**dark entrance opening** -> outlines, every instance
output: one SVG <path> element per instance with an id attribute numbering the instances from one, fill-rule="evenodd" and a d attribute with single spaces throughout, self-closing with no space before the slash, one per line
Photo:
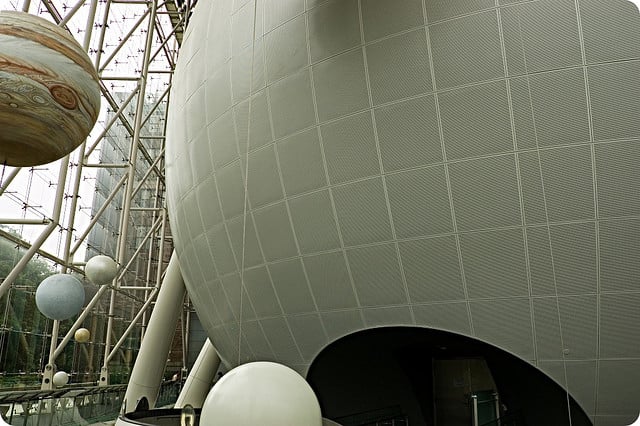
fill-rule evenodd
<path id="1" fill-rule="evenodd" d="M 319 398 L 324 417 L 334 420 L 345 426 L 384 424 L 438 426 L 502 425 L 557 426 L 569 425 L 569 411 L 572 426 L 592 426 L 588 416 L 566 391 L 549 377 L 530 364 L 503 350 L 475 339 L 444 331 L 409 327 L 388 327 L 361 331 L 342 338 L 325 348 L 314 360 L 307 375 L 307 379 Z"/>

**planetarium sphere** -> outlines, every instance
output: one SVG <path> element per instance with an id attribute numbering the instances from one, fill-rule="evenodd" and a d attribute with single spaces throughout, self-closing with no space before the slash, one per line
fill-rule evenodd
<path id="1" fill-rule="evenodd" d="M 172 232 L 186 285 L 200 318 L 224 362 L 231 366 L 258 360 L 275 360 L 305 374 L 319 351 L 338 338 L 366 328 L 403 325 L 441 329 L 473 337 L 506 350 L 538 367 L 570 390 L 589 416 L 630 416 L 640 393 L 631 383 L 640 383 L 640 333 L 630 318 L 638 318 L 640 204 L 637 166 L 640 162 L 640 19 L 636 6 L 625 0 L 534 1 L 392 1 L 356 0 L 306 1 L 200 0 L 186 30 L 173 81 L 167 132 L 167 198 Z M 561 364 L 575 361 L 569 374 L 580 385 L 570 386 Z"/>
<path id="2" fill-rule="evenodd" d="M 81 144 L 95 124 L 100 107 L 100 92 L 97 73 L 89 58 L 78 43 L 67 31 L 44 19 L 24 12 L 0 11 L 0 102 L 0 163 L 12 166 L 33 166 L 49 163 L 65 156 Z"/>

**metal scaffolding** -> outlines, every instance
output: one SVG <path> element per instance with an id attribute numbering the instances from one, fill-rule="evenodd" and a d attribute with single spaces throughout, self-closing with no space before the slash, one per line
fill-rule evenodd
<path id="1" fill-rule="evenodd" d="M 5 277 L 0 276 L 0 300 L 4 298 L 7 310 L 11 303 L 10 293 L 22 273 L 35 256 L 47 260 L 58 273 L 82 273 L 82 265 L 94 254 L 107 254 L 117 261 L 120 269 L 112 284 L 99 287 L 74 323 L 61 328 L 60 321 L 51 321 L 43 335 L 50 343 L 40 362 L 42 389 L 52 389 L 56 363 L 78 329 L 98 306 L 104 306 L 107 323 L 94 325 L 102 341 L 93 344 L 102 351 L 98 385 L 110 385 L 110 365 L 114 359 L 122 356 L 121 347 L 134 335 L 137 343 L 143 338 L 146 324 L 172 250 L 172 244 L 166 215 L 164 163 L 166 116 L 172 76 L 178 50 L 192 3 L 180 0 L 24 0 L 15 0 L 14 8 L 41 16 L 66 29 L 80 40 L 98 70 L 103 109 L 98 123 L 84 143 L 71 154 L 56 163 L 36 168 L 14 168 L 2 165 L 0 181 L 0 206 L 14 206 L 16 215 L 0 219 L 0 238 L 15 244 L 17 256 L 10 271 Z M 43 190 L 45 201 L 38 201 L 32 194 L 36 186 L 47 180 L 55 193 L 52 198 L 49 190 Z M 182 321 L 182 341 L 189 325 Z M 10 330 L 5 319 L 2 332 Z M 188 312 L 188 301 L 184 305 Z"/>

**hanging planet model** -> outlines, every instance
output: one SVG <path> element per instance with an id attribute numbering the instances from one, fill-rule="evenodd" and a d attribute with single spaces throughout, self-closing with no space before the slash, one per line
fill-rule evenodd
<path id="1" fill-rule="evenodd" d="M 56 320 L 64 320 L 72 317 L 80 312 L 84 303 L 85 295 L 84 288 L 81 282 L 73 276 L 68 274 L 56 274 L 46 278 L 41 282 L 36 291 L 35 298 L 36 305 L 41 313 L 48 318 Z"/>
<path id="2" fill-rule="evenodd" d="M 100 285 L 104 285 L 114 280 L 117 274 L 117 264 L 111 257 L 103 255 L 97 255 L 88 260 L 85 266 L 85 275 L 93 284 Z"/>
<path id="3" fill-rule="evenodd" d="M 46 20 L 23 12 L 1 11 L 0 16 L 0 130 L 0 164 L 12 166 L 34 166 L 48 163 L 64 157 L 82 143 L 96 122 L 100 107 L 100 92 L 97 73 L 88 56 L 69 33 Z"/>
<path id="4" fill-rule="evenodd" d="M 80 328 L 75 331 L 74 336 L 75 340 L 80 343 L 84 343 L 89 341 L 91 335 L 89 330 L 85 328 Z"/>
<path id="5" fill-rule="evenodd" d="M 61 387 L 66 385 L 69 381 L 69 377 L 67 373 L 63 371 L 59 371 L 54 374 L 53 379 L 53 384 L 57 387 Z"/>

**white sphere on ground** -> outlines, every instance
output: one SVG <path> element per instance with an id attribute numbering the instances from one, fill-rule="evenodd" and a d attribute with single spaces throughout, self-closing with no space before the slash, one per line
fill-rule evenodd
<path id="1" fill-rule="evenodd" d="M 83 343 L 89 341 L 90 337 L 90 333 L 88 329 L 84 328 L 80 328 L 75 331 L 74 335 L 74 339 L 78 342 Z"/>
<path id="2" fill-rule="evenodd" d="M 88 260 L 85 266 L 85 275 L 91 282 L 97 285 L 105 285 L 112 281 L 116 277 L 118 268 L 116 262 L 111 257 L 103 255 L 97 255 Z"/>
<path id="3" fill-rule="evenodd" d="M 50 319 L 59 320 L 64 320 L 70 318 L 79 313 L 84 303 L 85 297 L 84 288 L 81 282 L 73 276 L 68 274 L 55 274 L 44 279 L 37 289 L 35 298 L 36 304 L 41 313 Z"/>
<path id="4" fill-rule="evenodd" d="M 59 371 L 54 374 L 53 379 L 53 384 L 57 387 L 61 387 L 65 385 L 69 382 L 69 377 L 67 373 L 63 371 Z"/>
<path id="5" fill-rule="evenodd" d="M 289 425 L 304 426 L 322 426 L 322 418 L 319 403 L 313 391 L 305 379 L 295 371 L 283 365 L 271 362 L 253 362 L 236 367 L 221 378 L 209 393 L 203 405 L 200 424 L 222 426 L 252 425 L 273 426 Z"/>

